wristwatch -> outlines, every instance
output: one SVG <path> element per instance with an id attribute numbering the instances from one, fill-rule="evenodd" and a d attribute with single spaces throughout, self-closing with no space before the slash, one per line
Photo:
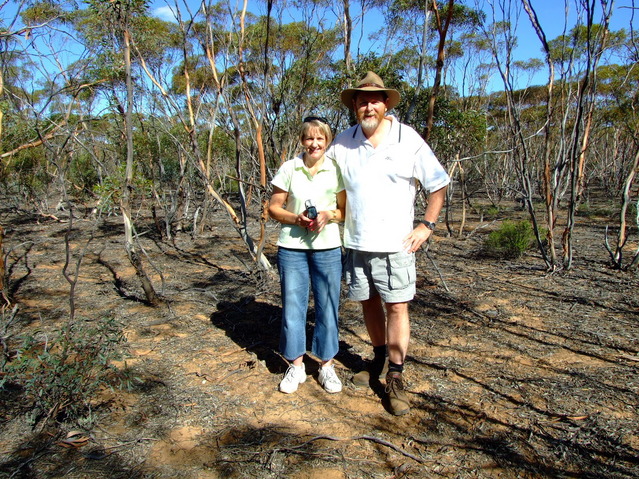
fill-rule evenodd
<path id="1" fill-rule="evenodd" d="M 420 223 L 424 225 L 429 229 L 432 231 L 434 231 L 436 227 L 436 223 L 424 220 L 420 220 Z"/>

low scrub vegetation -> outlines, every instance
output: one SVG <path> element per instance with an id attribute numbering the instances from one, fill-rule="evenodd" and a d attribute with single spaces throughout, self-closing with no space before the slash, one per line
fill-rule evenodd
<path id="1" fill-rule="evenodd" d="M 504 221 L 500 228 L 490 233 L 487 238 L 484 244 L 484 253 L 491 257 L 497 257 L 509 259 L 514 259 L 522 256 L 526 251 L 532 247 L 534 240 L 534 232 L 532 226 L 528 220 L 516 221 Z"/>
<path id="2" fill-rule="evenodd" d="M 0 371 L 0 390 L 10 385 L 21 389 L 33 413 L 33 421 L 46 420 L 62 415 L 71 420 L 83 418 L 91 413 L 90 402 L 101 389 L 126 385 L 131 379 L 113 365 L 113 361 L 121 358 L 121 348 L 125 340 L 122 330 L 122 325 L 113 319 L 104 319 L 94 322 L 79 321 L 51 334 L 40 332 L 15 338 L 15 347 L 5 353 L 5 358 Z"/>

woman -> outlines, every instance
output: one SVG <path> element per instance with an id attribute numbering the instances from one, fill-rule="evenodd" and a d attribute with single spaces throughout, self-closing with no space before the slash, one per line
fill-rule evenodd
<path id="1" fill-rule="evenodd" d="M 344 220 L 346 197 L 341 177 L 333 161 L 324 158 L 325 152 L 332 139 L 331 129 L 324 118 L 309 117 L 304 119 L 299 136 L 303 151 L 299 156 L 285 162 L 272 180 L 273 190 L 269 205 L 270 216 L 282 224 L 278 242 L 277 260 L 280 278 L 283 308 L 280 347 L 281 353 L 290 364 L 279 386 L 280 391 L 291 394 L 307 379 L 303 357 L 306 351 L 306 321 L 310 282 L 315 302 L 315 325 L 312 343 L 312 353 L 323 363 L 317 380 L 328 393 L 336 393 L 342 391 L 342 383 L 334 371 L 333 358 L 338 353 L 338 311 L 342 271 L 340 234 L 338 223 Z"/>

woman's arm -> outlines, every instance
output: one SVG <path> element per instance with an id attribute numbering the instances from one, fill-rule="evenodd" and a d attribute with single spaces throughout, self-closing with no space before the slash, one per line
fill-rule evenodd
<path id="1" fill-rule="evenodd" d="M 275 186 L 274 185 L 272 194 L 269 203 L 268 211 L 271 218 L 283 224 L 294 224 L 303 227 L 309 227 L 313 222 L 302 213 L 296 214 L 285 209 L 284 206 L 288 197 L 288 192 L 287 192 Z"/>

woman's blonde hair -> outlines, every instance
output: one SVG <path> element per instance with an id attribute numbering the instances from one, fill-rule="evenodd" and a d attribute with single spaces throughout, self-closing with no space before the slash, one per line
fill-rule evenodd
<path id="1" fill-rule="evenodd" d="M 331 143 L 333 138 L 331 129 L 326 119 L 318 117 L 306 117 L 303 121 L 300 131 L 299 138 L 301 144 L 304 139 L 312 128 L 316 128 L 319 129 L 326 139 L 326 147 Z"/>

